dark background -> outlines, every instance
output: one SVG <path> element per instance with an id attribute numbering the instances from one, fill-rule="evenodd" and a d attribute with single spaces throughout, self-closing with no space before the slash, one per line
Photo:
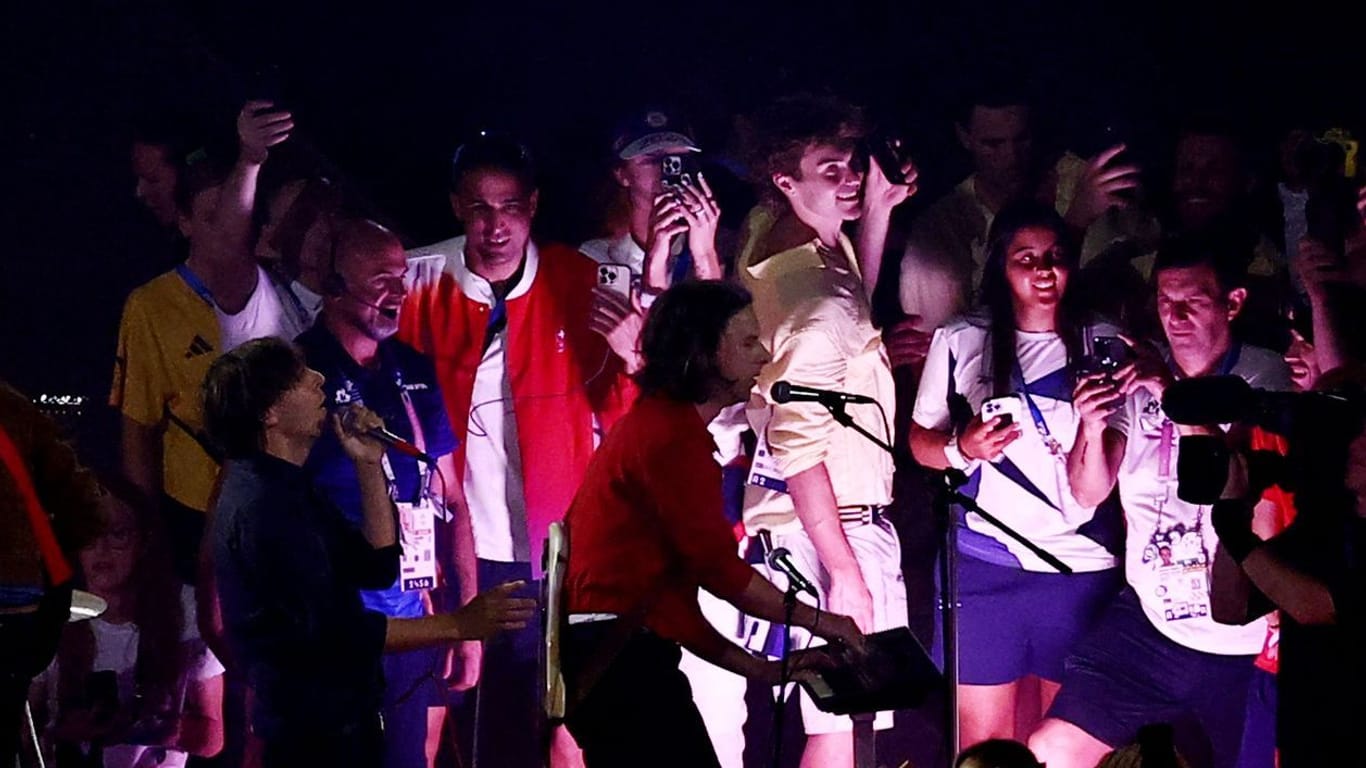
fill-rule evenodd
<path id="1" fill-rule="evenodd" d="M 541 235 L 576 242 L 593 234 L 606 191 L 604 154 L 611 128 L 628 106 L 645 100 L 683 105 L 704 147 L 725 148 L 733 114 L 778 91 L 829 86 L 867 105 L 909 137 L 922 170 L 922 192 L 911 206 L 923 206 L 966 173 L 966 159 L 953 143 L 949 108 L 970 81 L 998 71 L 1026 78 L 1041 96 L 1057 143 L 1093 150 L 1107 125 L 1118 126 L 1157 174 L 1166 129 L 1195 104 L 1233 112 L 1266 147 L 1283 120 L 1303 115 L 1355 118 L 1361 100 L 1358 29 L 1343 12 L 1301 3 L 1223 11 L 1201 3 L 982 2 L 941 5 L 913 2 L 606 2 L 376 3 L 136 0 L 86 2 L 27 2 L 7 8 L 1 45 L 6 83 L 0 137 L 6 150 L 4 236 L 0 250 L 0 376 L 28 391 L 106 396 L 121 303 L 130 289 L 168 267 L 175 253 L 134 199 L 126 152 L 135 123 L 169 111 L 230 137 L 233 117 L 245 96 L 273 89 L 295 113 L 299 127 L 293 152 L 322 159 L 392 221 L 410 245 L 453 234 L 444 190 L 450 151 L 479 127 L 511 131 L 525 139 L 542 165 Z"/>

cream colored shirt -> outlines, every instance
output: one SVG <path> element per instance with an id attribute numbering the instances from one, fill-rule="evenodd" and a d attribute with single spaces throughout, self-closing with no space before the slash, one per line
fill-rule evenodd
<path id="1" fill-rule="evenodd" d="M 795 522 L 792 500 L 785 491 L 785 478 L 825 463 L 839 507 L 887 504 L 891 501 L 893 462 L 885 451 L 851 429 L 838 425 L 823 405 L 809 402 L 774 404 L 769 393 L 775 381 L 784 380 L 797 385 L 866 395 L 877 400 L 886 416 L 885 426 L 877 405 L 849 404 L 846 411 L 862 428 L 891 442 L 890 430 L 895 416 L 895 394 L 890 365 L 879 331 L 872 325 L 869 304 L 851 244 L 842 234 L 837 250 L 826 249 L 816 240 L 765 258 L 755 250 L 773 224 L 773 213 L 761 207 L 750 214 L 738 263 L 741 280 L 752 294 L 763 341 L 773 360 L 762 370 L 747 408 L 748 419 L 759 438 L 758 452 L 745 497 L 744 522 L 749 532 Z"/>

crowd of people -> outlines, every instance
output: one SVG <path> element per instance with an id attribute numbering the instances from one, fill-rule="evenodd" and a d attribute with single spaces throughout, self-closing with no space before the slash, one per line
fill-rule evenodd
<path id="1" fill-rule="evenodd" d="M 231 159 L 149 133 L 131 146 L 138 200 L 183 242 L 184 261 L 130 293 L 124 307 L 108 404 L 120 414 L 119 467 L 94 481 L 64 456 L 0 472 L 7 517 L 0 599 L 0 644 L 51 634 L 51 649 L 4 669 L 7 739 L 27 699 L 40 752 L 61 765 L 354 765 L 427 768 L 462 759 L 484 766 L 743 765 L 769 750 L 745 744 L 750 684 L 782 697 L 837 658 L 857 664 L 870 634 L 906 626 L 952 601 L 954 622 L 919 633 L 938 664 L 954 668 L 959 765 L 1117 766 L 1154 725 L 1176 724 L 1161 752 L 1213 768 L 1297 768 L 1341 753 L 1363 708 L 1315 698 L 1363 682 L 1361 546 L 1366 508 L 1366 360 L 1359 340 L 1366 294 L 1366 194 L 1356 198 L 1346 139 L 1308 124 L 1284 134 L 1274 216 L 1263 213 L 1246 137 L 1214 116 L 1191 117 L 1174 133 L 1171 185 L 1158 190 L 1121 143 L 1088 157 L 1044 151 L 1029 98 L 996 87 L 969 94 L 953 125 L 973 173 L 912 217 L 900 212 L 919 189 L 916 165 L 897 140 L 872 145 L 863 112 L 829 95 L 786 95 L 744 116 L 743 153 L 722 159 L 700 146 L 679 114 L 654 107 L 626 117 L 606 148 L 620 201 L 603 206 L 607 232 L 576 247 L 532 235 L 540 200 L 533 154 L 511 135 L 473 135 L 451 158 L 449 204 L 461 235 L 426 246 L 402 241 L 354 192 L 320 175 L 270 167 L 297 131 L 293 114 L 263 100 L 242 105 Z M 1303 421 L 1279 432 L 1265 424 L 1173 422 L 1163 398 L 1178 382 L 1219 375 L 1287 396 L 1267 402 Z M 561 650 L 569 706 L 562 719 L 544 715 L 544 553 L 551 524 L 563 523 L 569 543 Z M 854 766 L 853 720 L 828 713 L 801 687 L 802 766 Z M 1183 493 L 1186 438 L 1218 437 L 1231 478 L 1215 502 Z M 1296 463 L 1327 412 L 1340 439 L 1309 474 Z M 108 604 L 99 617 L 58 628 L 73 585 Z M 926 503 L 944 472 L 987 514 Z M 795 607 L 783 603 L 794 577 L 767 555 L 777 551 L 811 582 Z M 934 577 L 940 529 L 953 533 L 952 580 Z M 33 425 L 0 422 L 28 452 Z M 749 208 L 738 230 L 721 224 L 736 205 Z M 1266 480 L 1265 454 L 1293 466 Z M 792 387 L 839 395 L 787 401 Z M 749 196 L 722 180 L 742 167 Z M 797 653 L 830 642 L 833 654 Z"/>

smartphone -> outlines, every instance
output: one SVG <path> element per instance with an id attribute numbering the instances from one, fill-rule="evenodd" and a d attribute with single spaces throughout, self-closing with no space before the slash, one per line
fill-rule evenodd
<path id="1" fill-rule="evenodd" d="M 1002 429 L 1021 421 L 1024 409 L 1023 401 L 1019 395 L 1008 395 L 989 398 L 984 402 L 981 411 L 981 417 L 984 423 L 1001 416 L 1001 422 L 997 429 Z"/>
<path id="2" fill-rule="evenodd" d="M 1112 374 L 1132 361 L 1132 351 L 1122 338 L 1115 336 L 1096 336 L 1091 339 L 1092 350 L 1086 367 L 1089 373 L 1099 373 Z"/>
<path id="3" fill-rule="evenodd" d="M 668 155 L 661 158 L 661 168 L 662 184 L 666 190 L 673 192 L 683 187 L 694 185 L 697 172 L 696 162 L 691 153 Z"/>
<path id="4" fill-rule="evenodd" d="M 631 294 L 632 276 L 631 270 L 628 265 L 616 263 L 605 263 L 599 265 L 597 282 L 599 286 L 618 294 L 629 302 Z"/>
<path id="5" fill-rule="evenodd" d="M 891 135 L 878 133 L 867 140 L 867 150 L 871 160 L 877 163 L 887 180 L 894 184 L 903 185 L 907 182 L 905 176 L 902 172 L 903 160 L 903 142 Z"/>

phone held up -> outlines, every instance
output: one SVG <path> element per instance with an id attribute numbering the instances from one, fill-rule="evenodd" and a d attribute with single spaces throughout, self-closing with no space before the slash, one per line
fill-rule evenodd
<path id="1" fill-rule="evenodd" d="M 1122 338 L 1115 336 L 1095 336 L 1090 339 L 1090 349 L 1085 358 L 1084 371 L 1089 374 L 1101 374 L 1112 375 L 1120 369 L 1132 361 L 1132 351 Z"/>
<path id="2" fill-rule="evenodd" d="M 632 275 L 629 265 L 614 263 L 603 263 L 598 266 L 597 285 L 617 294 L 629 302 L 631 297 Z"/>
<path id="3" fill-rule="evenodd" d="M 981 411 L 981 418 L 983 422 L 988 422 L 1000 416 L 1001 420 L 996 430 L 1005 429 L 1015 423 L 1019 423 L 1023 414 L 1024 408 L 1023 402 L 1020 396 L 1016 394 L 991 397 L 984 402 Z"/>

